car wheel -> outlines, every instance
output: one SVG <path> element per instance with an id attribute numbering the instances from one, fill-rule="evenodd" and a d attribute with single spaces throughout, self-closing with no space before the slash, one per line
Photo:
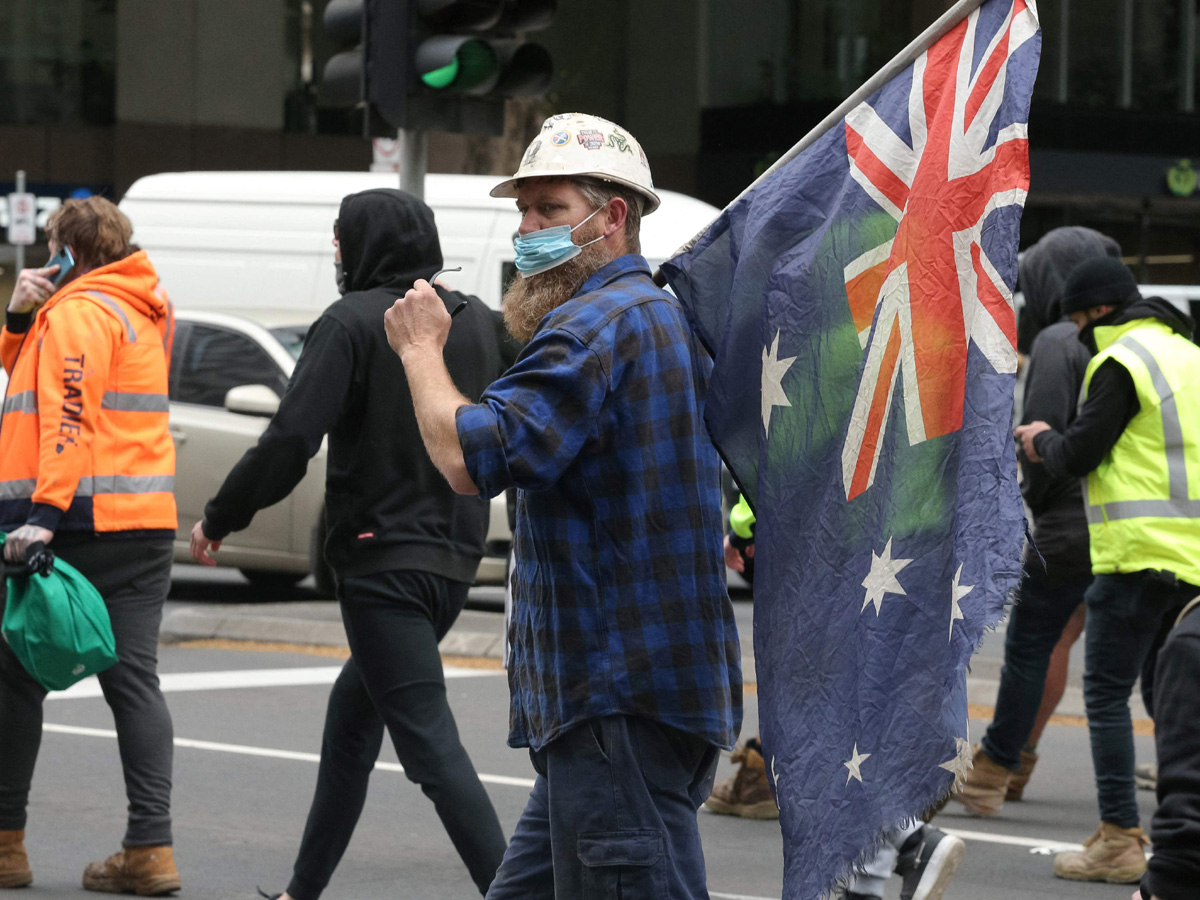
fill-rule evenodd
<path id="1" fill-rule="evenodd" d="M 303 573 L 249 569 L 240 569 L 240 571 L 254 586 L 268 590 L 283 590 L 293 587 L 307 576 Z"/>
<path id="2" fill-rule="evenodd" d="M 311 570 L 314 577 L 316 589 L 320 593 L 327 596 L 334 596 L 336 592 L 336 583 L 334 574 L 324 557 L 323 551 L 327 534 L 326 515 L 323 507 L 317 526 L 313 529 L 313 540 L 310 552 Z"/>

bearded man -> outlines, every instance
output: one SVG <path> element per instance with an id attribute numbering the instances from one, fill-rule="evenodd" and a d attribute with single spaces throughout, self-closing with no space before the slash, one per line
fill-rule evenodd
<path id="1" fill-rule="evenodd" d="M 719 749 L 733 746 L 741 721 L 741 675 L 736 627 L 724 580 L 718 458 L 701 422 L 709 369 L 676 299 L 655 286 L 639 247 L 639 219 L 659 205 L 642 149 L 629 133 L 605 119 L 569 113 L 547 119 L 515 176 L 496 187 L 491 195 L 515 198 L 523 220 L 515 241 L 520 277 L 505 296 L 505 318 L 516 339 L 529 341 L 516 363 L 473 404 L 456 390 L 441 357 L 452 319 L 428 284 L 419 281 L 385 316 L 388 341 L 404 363 L 423 441 L 432 460 L 457 493 L 496 495 L 511 484 L 518 488 L 510 665 L 510 746 L 529 748 L 538 777 L 488 898 L 708 897 L 695 811 L 711 789 Z"/>

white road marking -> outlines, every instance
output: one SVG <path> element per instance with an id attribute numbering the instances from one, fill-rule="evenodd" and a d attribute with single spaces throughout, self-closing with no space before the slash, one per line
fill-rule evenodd
<path id="1" fill-rule="evenodd" d="M 299 667 L 160 674 L 160 687 L 164 693 L 271 687 L 325 685 L 333 683 L 343 668 L 338 666 Z M 64 691 L 51 692 L 46 700 L 97 698 L 103 696 L 99 682 L 94 676 L 83 680 Z M 453 667 L 444 667 L 444 675 L 448 679 L 494 676 L 503 674 L 501 670 L 474 669 Z"/>
<path id="2" fill-rule="evenodd" d="M 320 754 L 197 740 L 177 737 L 173 740 L 176 747 L 267 758 L 320 763 Z M 111 730 L 48 723 L 44 723 L 42 731 L 60 734 L 116 739 L 117 733 Z M 533 779 L 494 775 L 479 774 L 479 778 L 484 783 L 531 788 L 535 785 Z M 377 761 L 375 768 L 383 771 L 404 772 L 403 767 L 396 763 Z"/>
<path id="3" fill-rule="evenodd" d="M 1059 842 L 1043 838 L 1031 838 L 983 832 L 938 827 L 944 832 L 969 841 L 978 841 L 1013 846 L 1047 850 L 1054 853 L 1061 851 L 1078 851 L 1083 849 L 1083 845 L 1069 842 Z"/>
<path id="4" fill-rule="evenodd" d="M 765 897 L 761 896 L 727 893 L 714 891 L 710 889 L 708 894 L 712 898 L 718 898 L 718 900 L 778 900 L 778 898 Z"/>
<path id="5" fill-rule="evenodd" d="M 176 737 L 173 741 L 176 747 L 276 759 L 320 763 L 320 754 L 234 744 L 213 742 Z M 1066 850 L 1081 850 L 1083 845 L 1041 838 L 1025 837 L 942 827 L 947 834 L 952 834 L 965 840 L 1055 852 Z M 110 730 L 48 723 L 44 723 L 43 730 L 47 732 L 68 735 L 116 739 L 117 732 Z M 485 783 L 531 789 L 535 783 L 533 779 L 479 773 L 479 779 Z M 770 898 L 714 892 L 710 891 L 710 895 L 725 900 L 775 900 Z M 399 764 L 379 761 L 375 768 L 383 771 L 404 772 Z"/>

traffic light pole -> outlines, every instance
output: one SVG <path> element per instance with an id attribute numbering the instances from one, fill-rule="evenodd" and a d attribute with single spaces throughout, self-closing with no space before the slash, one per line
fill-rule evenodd
<path id="1" fill-rule="evenodd" d="M 427 167 L 427 132 L 420 129 L 400 129 L 397 136 L 399 150 L 398 165 L 401 189 L 423 200 L 424 196 L 424 184 Z"/>

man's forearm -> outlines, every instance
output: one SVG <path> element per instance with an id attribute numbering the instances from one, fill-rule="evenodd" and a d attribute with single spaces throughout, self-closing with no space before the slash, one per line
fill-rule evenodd
<path id="1" fill-rule="evenodd" d="M 470 403 L 455 387 L 439 350 L 425 347 L 413 347 L 402 356 L 405 371 L 422 439 L 431 460 L 458 494 L 478 494 L 478 489 L 467 471 L 456 425 L 456 413 L 459 408 Z"/>

